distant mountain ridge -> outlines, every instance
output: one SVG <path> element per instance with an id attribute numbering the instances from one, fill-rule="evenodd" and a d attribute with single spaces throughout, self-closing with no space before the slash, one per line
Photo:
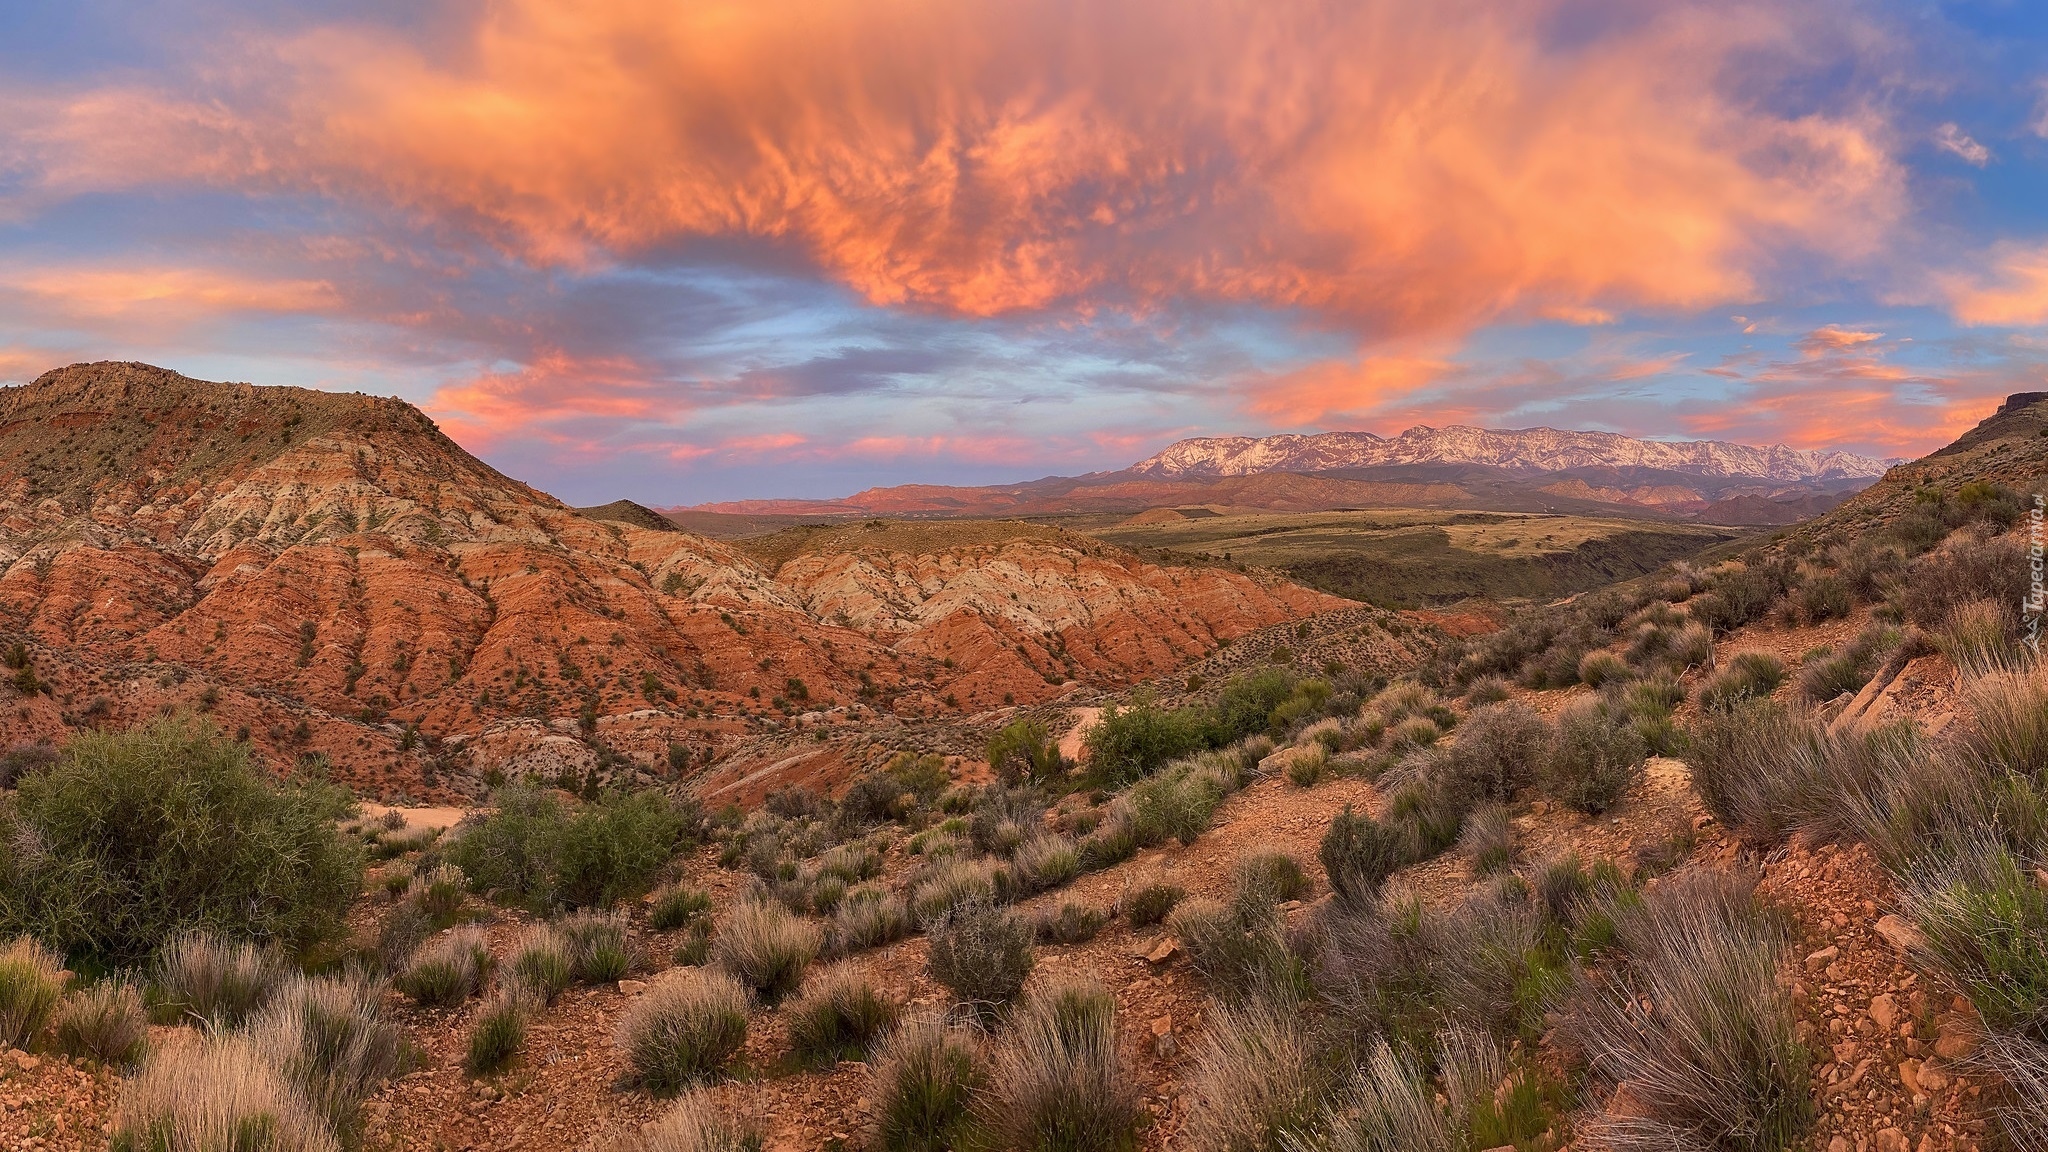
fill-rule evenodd
<path id="1" fill-rule="evenodd" d="M 1363 431 L 1260 437 L 1235 436 L 1186 438 L 1129 468 L 1134 475 L 1165 478 L 1215 478 L 1273 472 L 1322 472 L 1429 463 L 1476 464 L 1513 471 L 1557 472 L 1586 468 L 1649 468 L 1717 477 L 1748 477 L 1794 483 L 1879 477 L 1899 460 L 1877 460 L 1845 452 L 1797 450 L 1781 444 L 1762 447 L 1718 441 L 1649 441 L 1615 433 L 1544 428 L 1497 430 L 1457 426 L 1442 428 L 1416 426 L 1391 439 Z"/>

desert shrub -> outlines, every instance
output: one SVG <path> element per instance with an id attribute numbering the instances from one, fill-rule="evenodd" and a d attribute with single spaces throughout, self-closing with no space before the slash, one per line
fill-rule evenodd
<path id="1" fill-rule="evenodd" d="M 1458 730 L 1455 740 L 1435 757 L 1433 776 L 1458 807 L 1466 808 L 1484 801 L 1508 801 L 1518 789 L 1533 783 L 1552 739 L 1550 724 L 1526 705 L 1511 703 L 1475 708 Z"/>
<path id="2" fill-rule="evenodd" d="M 125 1069 L 140 1060 L 148 1045 L 147 1016 L 141 997 L 132 984 L 118 979 L 106 979 L 79 990 L 66 998 L 57 1014 L 54 1032 L 58 1050 L 76 1059 L 90 1059 L 110 1068 Z"/>
<path id="3" fill-rule="evenodd" d="M 1476 809 L 1465 818 L 1458 845 L 1476 874 L 1489 875 L 1510 869 L 1513 865 L 1514 853 L 1512 826 L 1508 810 L 1503 805 L 1493 804 Z"/>
<path id="4" fill-rule="evenodd" d="M 933 979 L 954 993 L 962 1001 L 981 1013 L 1008 1003 L 1021 992 L 1025 980 L 1035 963 L 1033 927 L 1022 915 L 998 905 L 975 901 L 954 907 L 929 928 L 928 970 Z"/>
<path id="5" fill-rule="evenodd" d="M 483 932 L 475 927 L 458 927 L 431 939 L 417 951 L 392 981 L 395 988 L 421 1006 L 446 1008 L 460 1005 L 478 990 L 489 968 L 491 957 Z"/>
<path id="6" fill-rule="evenodd" d="M 10 942 L 4 951 L 0 951 L 0 1044 L 24 1050 L 43 1031 L 62 998 L 65 977 L 61 959 L 32 938 L 20 937 Z"/>
<path id="7" fill-rule="evenodd" d="M 1818 704 L 1862 689 L 1878 671 L 1887 656 L 1899 646 L 1904 636 L 1895 628 L 1874 627 L 1864 631 L 1834 652 L 1805 663 L 1797 679 L 1798 694 L 1803 700 Z"/>
<path id="8" fill-rule="evenodd" d="M 1098 908 L 1078 901 L 1067 900 L 1054 907 L 1045 909 L 1037 917 L 1034 925 L 1037 938 L 1048 943 L 1071 944 L 1086 942 L 1098 934 L 1107 919 L 1107 914 Z"/>
<path id="9" fill-rule="evenodd" d="M 877 1145 L 888 1152 L 942 1152 L 962 1146 L 972 1123 L 971 1104 L 986 1081 L 974 1035 L 965 1029 L 948 1027 L 940 1016 L 924 1015 L 907 1022 L 886 1036 L 873 1062 L 870 1094 L 875 1103 Z"/>
<path id="10" fill-rule="evenodd" d="M 1311 883 L 1298 860 L 1280 849 L 1250 851 L 1239 856 L 1232 869 L 1233 891 L 1241 898 L 1251 899 L 1263 906 L 1299 899 L 1309 892 Z"/>
<path id="11" fill-rule="evenodd" d="M 829 1065 L 844 1059 L 864 1059 L 870 1046 L 896 1023 L 901 1007 L 879 987 L 870 972 L 845 964 L 832 967 L 806 985 L 803 993 L 782 1012 L 788 1021 L 792 1047 L 798 1056 L 813 1066 Z"/>
<path id="12" fill-rule="evenodd" d="M 2018 665 L 2024 651 L 2018 637 L 2020 618 L 2016 608 L 1984 600 L 1960 603 L 1948 610 L 1933 637 L 1936 648 L 1962 671 L 1978 675 Z"/>
<path id="13" fill-rule="evenodd" d="M 1727 569 L 1717 573 L 1710 580 L 1709 591 L 1688 602 L 1688 613 L 1692 619 L 1716 632 L 1727 632 L 1764 617 L 1789 585 L 1792 574 L 1789 564 L 1751 561 L 1738 568 Z"/>
<path id="14" fill-rule="evenodd" d="M 634 966 L 635 952 L 630 942 L 628 926 L 623 916 L 615 913 L 585 911 L 569 915 L 556 922 L 555 928 L 568 945 L 572 973 L 575 980 L 589 984 L 613 983 L 629 974 Z"/>
<path id="15" fill-rule="evenodd" d="M 1131 788 L 1127 794 L 1138 843 L 1155 845 L 1170 837 L 1191 845 L 1210 826 L 1215 811 L 1227 793 L 1222 781 L 1210 775 L 1188 772 L 1162 774 L 1148 779 Z"/>
<path id="16" fill-rule="evenodd" d="M 707 892 L 677 884 L 665 887 L 656 894 L 650 909 L 650 924 L 656 931 L 665 932 L 679 929 L 710 913 L 712 900 Z"/>
<path id="17" fill-rule="evenodd" d="M 1025 892 L 1041 891 L 1065 884 L 1080 873 L 1080 855 L 1074 842 L 1056 834 L 1044 833 L 1027 838 L 1016 850 L 1011 860 L 1020 889 Z"/>
<path id="18" fill-rule="evenodd" d="M 1692 779 L 1705 807 L 1731 832 L 1754 843 L 1779 843 L 1813 813 L 1827 750 L 1825 731 L 1809 718 L 1766 699 L 1754 699 L 1728 710 L 1704 713 L 1690 733 Z"/>
<path id="19" fill-rule="evenodd" d="M 1391 726 L 1388 732 L 1387 743 L 1389 750 L 1395 753 L 1406 752 L 1432 745 L 1442 736 L 1438 726 L 1425 716 L 1413 716 Z"/>
<path id="20" fill-rule="evenodd" d="M 1095 871 L 1113 866 L 1134 856 L 1140 847 L 1140 831 L 1137 820 L 1128 802 L 1120 798 L 1111 804 L 1097 825 L 1080 840 L 1077 845 L 1081 867 L 1085 871 Z"/>
<path id="21" fill-rule="evenodd" d="M 507 990 L 500 992 L 484 1004 L 473 1021 L 463 1061 L 464 1070 L 473 1077 L 489 1075 L 502 1071 L 516 1059 L 526 1040 L 530 1008 L 524 997 L 517 991 Z"/>
<path id="22" fill-rule="evenodd" d="M 1053 988 L 1030 998 L 1014 1019 L 1010 1033 L 994 1054 L 990 1110 L 992 1125 L 1007 1147 L 1058 1152 L 1124 1152 L 1135 1147 L 1144 1115 L 1139 1102 L 1138 1083 L 1117 1036 L 1115 1002 L 1107 991 L 1093 984 Z"/>
<path id="23" fill-rule="evenodd" d="M 648 1124 L 640 1133 L 636 1144 L 624 1152 L 763 1152 L 765 1138 L 750 1123 L 736 1118 L 720 1107 L 708 1089 L 691 1089 L 679 1097 L 667 1112 Z"/>
<path id="24" fill-rule="evenodd" d="M 658 791 L 631 793 L 613 790 L 569 812 L 553 793 L 513 783 L 494 794 L 496 811 L 464 823 L 446 852 L 480 890 L 537 910 L 604 907 L 645 892 L 662 867 L 691 844 L 698 817 L 693 809 L 673 803 Z"/>
<path id="25" fill-rule="evenodd" d="M 1591 1146 L 1607 1150 L 1700 1146 L 1759 1151 L 1791 1147 L 1813 1118 L 1806 1050 L 1795 1034 L 1791 989 L 1778 978 L 1786 957 L 1785 940 L 1731 902 L 1731 887 L 1708 876 L 1692 884 L 1668 883 L 1649 896 L 1622 935 L 1629 952 L 1626 962 L 1599 976 L 1582 972 L 1564 1015 L 1563 1033 L 1604 1090 L 1627 1084 L 1628 1111 L 1596 1115 L 1580 1130 Z"/>
<path id="26" fill-rule="evenodd" d="M 1641 880 L 1669 872 L 1690 857 L 1697 844 L 1697 834 L 1691 823 L 1681 818 L 1674 818 L 1659 832 L 1635 844 L 1631 852 L 1636 878 Z"/>
<path id="27" fill-rule="evenodd" d="M 700 971 L 660 981 L 630 1003 L 621 1021 L 615 1042 L 624 1054 L 638 1085 L 657 1097 L 674 1096 L 684 1088 L 718 1076 L 744 1045 L 748 1026 L 749 997 L 744 985 L 718 971 Z"/>
<path id="28" fill-rule="evenodd" d="M 1328 1072 L 1297 1011 L 1258 1001 L 1239 1007 L 1221 1006 L 1210 1014 L 1205 1044 L 1197 1054 L 1187 1082 L 1192 1105 L 1186 1124 L 1193 1146 L 1213 1152 L 1279 1152 L 1286 1136 L 1312 1130 L 1330 1081 Z"/>
<path id="29" fill-rule="evenodd" d="M 913 921 L 927 928 L 957 906 L 971 902 L 993 903 L 1008 897 L 1011 886 L 1008 868 L 994 861 L 949 857 L 936 862 L 920 876 L 910 889 L 909 906 Z"/>
<path id="30" fill-rule="evenodd" d="M 1296 674 L 1286 668 L 1270 667 L 1230 679 L 1218 694 L 1212 723 L 1217 730 L 1217 743 L 1223 743 L 1270 730 L 1275 726 L 1275 713 L 1295 695 L 1299 682 Z M 1325 696 L 1329 685 L 1323 684 Z"/>
<path id="31" fill-rule="evenodd" d="M 404 902 L 393 906 L 380 923 L 374 946 L 373 957 L 380 971 L 387 973 L 396 971 L 436 929 L 430 917 L 413 902 Z"/>
<path id="32" fill-rule="evenodd" d="M 178 937 L 160 951 L 155 968 L 156 1003 L 162 1016 L 169 1020 L 194 1020 L 214 1029 L 238 1027 L 259 1009 L 285 977 L 285 966 L 273 951 L 245 941 L 229 944 L 202 932 Z"/>
<path id="33" fill-rule="evenodd" d="M 513 944 L 505 975 L 511 985 L 524 995 L 543 1005 L 551 1005 L 575 978 L 575 945 L 564 933 L 551 925 L 537 925 L 526 930 Z"/>
<path id="34" fill-rule="evenodd" d="M 1319 855 L 1335 896 L 1341 901 L 1356 904 L 1371 903 L 1386 878 L 1408 862 L 1400 833 L 1365 813 L 1356 813 L 1348 803 L 1344 810 L 1333 818 L 1320 843 Z"/>
<path id="35" fill-rule="evenodd" d="M 1833 574 L 1822 574 L 1810 578 L 1796 590 L 1792 597 L 1795 615 L 1801 623 L 1810 626 L 1835 618 L 1848 617 L 1853 607 L 1852 591 L 1847 581 Z"/>
<path id="36" fill-rule="evenodd" d="M 1965 538 L 1915 560 L 1894 592 L 1903 619 L 1930 631 L 1939 628 L 1955 608 L 1976 601 L 1989 601 L 2000 606 L 2017 606 L 2028 594 L 2030 571 L 2026 549 L 2020 542 L 2007 538 L 1980 539 Z"/>
<path id="37" fill-rule="evenodd" d="M 86 953 L 113 963 L 138 964 L 180 933 L 204 929 L 300 949 L 338 935 L 344 913 L 361 889 L 364 863 L 361 845 L 335 827 L 353 803 L 344 789 L 306 779 L 278 784 L 248 760 L 248 749 L 202 725 L 164 721 L 120 734 L 84 732 L 72 739 L 56 762 L 21 779 L 13 804 L 0 812 L 0 931 L 28 933 L 67 954 Z"/>
<path id="38" fill-rule="evenodd" d="M 1148 872 L 1130 877 L 1119 904 L 1122 915 L 1133 928 L 1147 927 L 1162 922 L 1187 895 L 1186 889 L 1155 872 Z"/>
<path id="39" fill-rule="evenodd" d="M 781 905 L 761 900 L 744 900 L 735 905 L 720 925 L 712 946 L 712 962 L 771 1003 L 794 991 L 802 982 L 805 970 L 823 947 L 822 933 L 817 925 L 788 911 Z"/>
<path id="40" fill-rule="evenodd" d="M 1590 687 L 1599 688 L 1609 683 L 1625 681 L 1633 675 L 1633 670 L 1621 656 L 1605 651 L 1597 651 L 1588 654 L 1581 659 L 1577 671 L 1578 679 Z"/>
<path id="41" fill-rule="evenodd" d="M 46 742 L 17 742 L 9 746 L 0 756 L 0 788 L 11 788 L 23 777 L 52 765 L 59 759 L 59 754 L 54 746 Z"/>
<path id="42" fill-rule="evenodd" d="M 1126 708 L 1113 703 L 1106 707 L 1084 737 L 1090 775 L 1106 784 L 1127 784 L 1146 776 L 1175 759 L 1205 747 L 1209 740 L 1209 718 L 1196 708 L 1165 709 L 1146 699 L 1139 699 Z"/>
<path id="43" fill-rule="evenodd" d="M 1704 666 L 1711 662 L 1713 654 L 1711 629 L 1702 624 L 1692 624 L 1684 627 L 1671 636 L 1665 648 L 1661 662 L 1669 668 L 1681 672 L 1690 668 Z"/>
<path id="44" fill-rule="evenodd" d="M 346 1143 L 353 1144 L 360 1129 L 359 1110 L 362 1102 L 403 1069 L 404 1049 L 401 1029 L 384 1017 L 382 987 L 365 979 L 349 977 L 293 977 L 283 985 L 254 1020 L 248 1031 L 261 1052 L 331 1124 Z"/>
<path id="45" fill-rule="evenodd" d="M 1637 730 L 1599 700 L 1586 700 L 1567 707 L 1558 716 L 1556 735 L 1543 768 L 1543 787 L 1550 795 L 1574 809 L 1594 815 L 1605 811 L 1619 801 L 1641 775 L 1648 748 Z"/>
<path id="46" fill-rule="evenodd" d="M 156 1052 L 124 1087 L 110 1123 L 109 1152 L 157 1152 L 192 1149 L 262 1152 L 339 1152 L 341 1145 L 327 1123 L 250 1038 L 223 1033 L 190 1045 L 168 1046 Z"/>
<path id="47" fill-rule="evenodd" d="M 896 941 L 908 935 L 912 926 L 909 908 L 901 897 L 873 888 L 855 890 L 838 905 L 826 927 L 824 952 L 833 956 L 843 956 Z"/>
<path id="48" fill-rule="evenodd" d="M 1064 774 L 1067 766 L 1059 752 L 1058 744 L 1043 721 L 1026 717 L 1014 720 L 991 736 L 987 745 L 987 760 L 998 781 L 1007 786 L 1030 782 L 1044 782 Z"/>
<path id="49" fill-rule="evenodd" d="M 1732 707 L 1740 701 L 1769 696 L 1784 682 L 1785 671 L 1781 662 L 1773 654 L 1757 651 L 1738 653 L 1700 689 L 1699 698 L 1701 708 L 1708 711 Z"/>
<path id="50" fill-rule="evenodd" d="M 1481 676 L 1473 681 L 1467 689 L 1466 697 L 1467 703 L 1474 707 L 1505 702 L 1510 698 L 1510 686 L 1504 678 L 1497 676 Z"/>
<path id="51" fill-rule="evenodd" d="M 1420 943 L 1430 956 L 1431 992 L 1445 1018 L 1471 1023 L 1499 1035 L 1540 1033 L 1548 980 L 1555 974 L 1536 952 L 1543 925 L 1538 908 L 1514 890 L 1496 887 L 1475 892 L 1449 913 L 1428 917 L 1421 922 Z"/>

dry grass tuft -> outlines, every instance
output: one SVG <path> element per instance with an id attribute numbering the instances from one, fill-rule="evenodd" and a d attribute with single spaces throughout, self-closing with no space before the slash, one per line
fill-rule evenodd
<path id="1" fill-rule="evenodd" d="M 1031 997 L 1015 1017 L 1009 1035 L 994 1056 L 989 1114 L 992 1127 L 1008 1147 L 1034 1149 L 1084 1149 L 1119 1152 L 1134 1148 L 1144 1116 L 1139 1100 L 1138 1082 L 1117 1037 L 1115 999 L 1098 984 L 1080 983 L 1055 986 Z"/>
<path id="2" fill-rule="evenodd" d="M 628 1006 L 617 1032 L 616 1045 L 624 1052 L 639 1084 L 655 1096 L 673 1096 L 687 1086 L 717 1077 L 745 1044 L 750 998 L 747 989 L 731 977 L 717 971 L 700 971 L 658 982 Z"/>
<path id="3" fill-rule="evenodd" d="M 328 1125 L 272 1063 L 267 1053 L 246 1037 L 227 1034 L 160 1050 L 124 1088 L 111 1122 L 109 1152 L 258 1152 L 340 1152 L 340 1143 Z"/>
<path id="4" fill-rule="evenodd" d="M 65 977 L 61 958 L 31 938 L 24 936 L 14 939 L 0 954 L 0 1044 L 25 1049 L 45 1028 L 62 997 Z"/>

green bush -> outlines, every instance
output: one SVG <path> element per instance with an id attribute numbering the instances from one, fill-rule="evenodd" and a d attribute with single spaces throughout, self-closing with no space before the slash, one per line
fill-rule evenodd
<path id="1" fill-rule="evenodd" d="M 27 933 L 67 953 L 88 953 L 110 963 L 139 964 L 180 933 L 203 929 L 303 949 L 335 937 L 363 882 L 363 849 L 335 826 L 353 804 L 344 789 L 307 779 L 277 784 L 249 762 L 246 746 L 220 737 L 206 725 L 165 721 L 119 734 L 80 733 L 54 764 L 23 777 L 12 805 L 0 805 L 0 931 Z"/>
<path id="2" fill-rule="evenodd" d="M 680 852 L 692 846 L 699 819 L 694 809 L 673 803 L 659 792 L 607 791 L 594 802 L 567 811 L 554 793 L 520 785 L 509 785 L 495 793 L 496 811 L 463 826 L 446 853 L 478 889 L 536 910 L 602 908 L 645 892 L 661 869 Z"/>
<path id="3" fill-rule="evenodd" d="M 1026 717 L 1014 720 L 991 736 L 986 749 L 988 763 L 997 780 L 1007 786 L 1030 782 L 1042 782 L 1055 779 L 1064 773 L 1067 766 L 1059 751 L 1058 744 L 1043 721 Z"/>
<path id="4" fill-rule="evenodd" d="M 1143 697 L 1126 708 L 1110 703 L 1084 737 L 1090 774 L 1099 781 L 1111 785 L 1128 784 L 1154 772 L 1168 762 L 1208 746 L 1211 732 L 1210 718 L 1197 708 L 1166 709 Z"/>

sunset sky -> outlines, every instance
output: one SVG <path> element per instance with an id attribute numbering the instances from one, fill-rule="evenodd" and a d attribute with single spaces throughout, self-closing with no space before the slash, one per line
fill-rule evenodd
<path id="1" fill-rule="evenodd" d="M 1184 435 L 1469 424 L 1587 428 L 1914 456 L 1945 442 L 2012 390 L 2048 390 L 2048 4 L 2011 2 L 1288 0 L 598 0 L 10 1 L 0 5 L 0 383 L 85 359 L 146 359 L 196 376 L 401 395 L 498 467 L 579 504 L 625 496 L 661 506 L 756 496 L 823 496 L 902 481 L 980 483 L 1123 466 Z"/>

